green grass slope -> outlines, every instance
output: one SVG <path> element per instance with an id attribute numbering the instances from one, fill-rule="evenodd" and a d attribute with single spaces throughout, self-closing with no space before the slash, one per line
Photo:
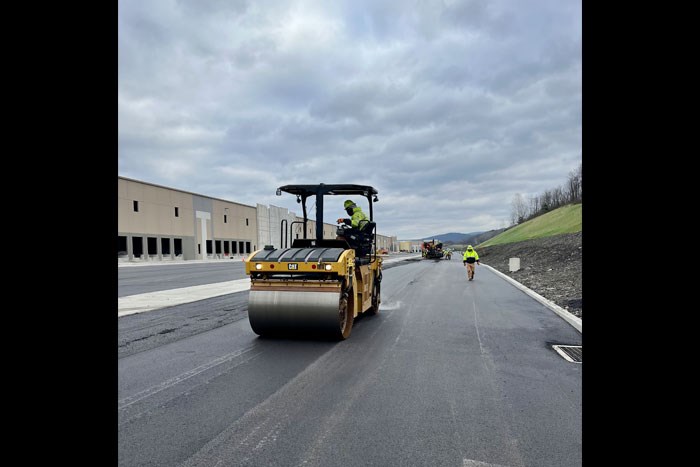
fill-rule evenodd
<path id="1" fill-rule="evenodd" d="M 509 229 L 502 233 L 474 247 L 483 247 L 501 244 L 513 243 L 531 239 L 576 232 L 581 231 L 582 227 L 582 204 L 575 204 L 571 205 L 566 205 Z"/>

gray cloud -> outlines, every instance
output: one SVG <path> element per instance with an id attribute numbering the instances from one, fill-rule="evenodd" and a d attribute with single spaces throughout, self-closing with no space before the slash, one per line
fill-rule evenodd
<path id="1" fill-rule="evenodd" d="M 359 183 L 375 185 L 381 194 L 375 212 L 381 234 L 410 238 L 451 231 L 471 232 L 507 226 L 514 193 L 532 196 L 565 183 L 568 173 L 581 162 L 581 1 L 534 1 L 439 0 L 413 3 L 371 0 L 353 1 L 148 1 L 122 0 L 119 6 L 119 175 L 248 204 L 272 204 L 300 212 L 294 199 L 274 196 L 277 186 L 290 183 Z"/>

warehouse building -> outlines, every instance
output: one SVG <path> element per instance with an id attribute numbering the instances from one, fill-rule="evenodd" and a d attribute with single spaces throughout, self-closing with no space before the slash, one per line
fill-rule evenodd
<path id="1" fill-rule="evenodd" d="M 258 204 L 254 207 L 234 202 L 118 176 L 118 229 L 117 250 L 118 260 L 131 262 L 148 261 L 204 260 L 241 258 L 266 245 L 272 245 L 277 248 L 290 246 L 294 238 L 303 238 L 303 219 L 285 208 Z M 377 248 L 389 251 L 399 251 L 396 238 L 377 234 Z M 323 238 L 334 238 L 337 226 L 324 223 Z M 307 237 L 315 237 L 315 222 L 311 219 L 307 224 Z"/>
<path id="2" fill-rule="evenodd" d="M 421 252 L 422 242 L 416 241 L 412 241 L 399 241 L 398 243 L 400 252 L 413 252 L 411 253 Z"/>

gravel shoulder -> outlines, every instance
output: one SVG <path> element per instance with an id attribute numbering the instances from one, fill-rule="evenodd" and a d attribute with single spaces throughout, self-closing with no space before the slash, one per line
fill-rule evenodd
<path id="1" fill-rule="evenodd" d="M 571 233 L 507 244 L 476 248 L 481 261 L 508 276 L 578 317 L 582 319 L 582 232 Z M 509 272 L 509 258 L 520 258 L 520 271 Z"/>

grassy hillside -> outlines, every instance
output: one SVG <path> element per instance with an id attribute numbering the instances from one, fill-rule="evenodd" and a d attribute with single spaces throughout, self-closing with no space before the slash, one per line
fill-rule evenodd
<path id="1" fill-rule="evenodd" d="M 518 242 L 531 239 L 576 232 L 581 231 L 582 227 L 582 204 L 576 204 L 563 206 L 548 213 L 542 215 L 509 229 L 502 233 L 476 246 L 484 247 L 493 245 Z"/>

